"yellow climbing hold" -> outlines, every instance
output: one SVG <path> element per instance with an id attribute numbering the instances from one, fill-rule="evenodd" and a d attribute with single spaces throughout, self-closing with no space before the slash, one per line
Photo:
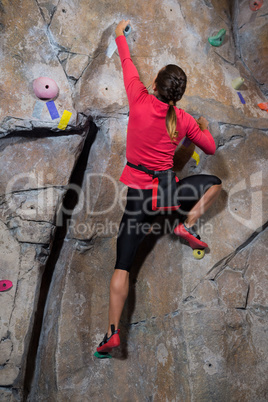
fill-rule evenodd
<path id="1" fill-rule="evenodd" d="M 72 115 L 72 113 L 66 110 L 65 109 L 62 115 L 61 119 L 59 123 L 58 128 L 62 130 L 65 130 Z"/>
<path id="2" fill-rule="evenodd" d="M 200 161 L 200 156 L 194 151 L 193 155 L 192 153 L 192 158 L 196 161 L 196 165 L 198 165 Z"/>
<path id="3" fill-rule="evenodd" d="M 239 77 L 237 78 L 232 81 L 232 85 L 235 90 L 237 90 L 243 85 L 244 81 L 245 80 L 241 77 Z"/>
<path id="4" fill-rule="evenodd" d="M 194 251 L 193 249 L 193 254 L 194 258 L 198 259 L 202 259 L 204 257 L 205 253 L 206 252 L 202 249 L 195 249 Z"/>

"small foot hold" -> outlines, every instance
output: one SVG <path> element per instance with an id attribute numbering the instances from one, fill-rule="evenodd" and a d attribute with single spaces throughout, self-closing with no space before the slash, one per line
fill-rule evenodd
<path id="1" fill-rule="evenodd" d="M 202 259 L 204 257 L 205 253 L 206 252 L 202 249 L 195 249 L 194 248 L 193 253 L 194 258 L 198 259 Z"/>
<path id="2" fill-rule="evenodd" d="M 268 112 L 268 102 L 263 102 L 265 103 L 260 103 L 258 104 L 259 108 Z"/>
<path id="3" fill-rule="evenodd" d="M 238 95 L 242 104 L 246 104 L 246 103 L 241 93 L 239 92 L 237 92 Z"/>
<path id="4" fill-rule="evenodd" d="M 102 352 L 104 353 L 99 352 L 95 352 L 94 355 L 96 357 L 100 359 L 111 358 L 113 357 L 108 353 Z"/>
<path id="5" fill-rule="evenodd" d="M 250 0 L 250 2 L 249 6 L 252 11 L 256 11 L 260 9 L 261 8 L 263 4 L 263 0 Z"/>
<path id="6" fill-rule="evenodd" d="M 10 280 L 0 280 L 0 292 L 3 292 L 7 291 L 12 288 L 13 284 Z"/>
<path id="7" fill-rule="evenodd" d="M 209 37 L 208 40 L 211 45 L 215 47 L 217 47 L 221 46 L 223 42 L 225 37 L 226 31 L 225 29 L 222 29 L 214 36 Z"/>

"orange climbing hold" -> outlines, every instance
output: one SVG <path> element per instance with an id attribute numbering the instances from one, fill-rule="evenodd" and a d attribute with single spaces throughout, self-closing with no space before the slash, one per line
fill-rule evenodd
<path id="1" fill-rule="evenodd" d="M 268 112 L 268 102 L 264 102 L 266 103 L 259 103 L 258 106 L 261 107 L 259 108 Z"/>
<path id="2" fill-rule="evenodd" d="M 261 8 L 263 4 L 263 0 L 250 0 L 250 2 L 249 6 L 252 11 L 256 11 L 260 9 Z"/>

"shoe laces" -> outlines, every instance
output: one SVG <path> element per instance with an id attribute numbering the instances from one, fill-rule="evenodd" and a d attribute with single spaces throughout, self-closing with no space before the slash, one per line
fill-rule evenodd
<path id="1" fill-rule="evenodd" d="M 190 233 L 192 235 L 199 240 L 201 240 L 200 236 L 196 233 L 192 227 L 188 228 L 184 225 L 186 224 L 183 224 L 185 229 L 186 229 L 186 231 Z"/>
<path id="2" fill-rule="evenodd" d="M 107 332 L 104 337 L 102 342 L 99 345 L 99 347 L 103 346 L 105 344 L 110 340 L 113 335 L 118 333 L 118 330 L 115 330 L 115 327 L 112 323 L 111 328 L 111 332 L 112 332 L 110 337 L 109 338 Z"/>

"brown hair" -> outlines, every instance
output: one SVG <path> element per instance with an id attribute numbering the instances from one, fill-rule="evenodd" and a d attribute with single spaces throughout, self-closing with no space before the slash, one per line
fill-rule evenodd
<path id="1" fill-rule="evenodd" d="M 175 141 L 177 137 L 178 133 L 176 130 L 177 122 L 177 118 L 176 113 L 174 107 L 177 101 L 181 99 L 186 89 L 187 77 L 183 70 L 179 66 L 170 64 L 160 70 L 155 81 L 157 91 L 159 95 L 160 100 L 164 102 L 169 104 L 169 108 L 166 117 L 166 128 L 171 140 L 171 141 Z"/>

